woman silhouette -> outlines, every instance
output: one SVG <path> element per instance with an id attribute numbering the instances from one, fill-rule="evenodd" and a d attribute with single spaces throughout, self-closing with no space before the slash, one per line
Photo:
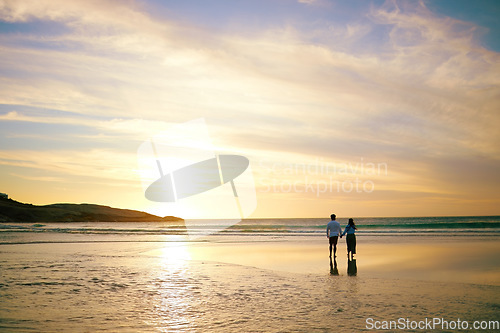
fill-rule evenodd
<path id="1" fill-rule="evenodd" d="M 348 255 L 347 253 L 348 258 L 348 261 L 352 261 L 353 259 L 354 254 L 356 254 L 356 239 L 355 232 L 357 228 L 356 227 L 354 222 L 352 218 L 350 218 L 348 223 L 342 235 L 343 236 L 347 233 L 346 239 Z"/>

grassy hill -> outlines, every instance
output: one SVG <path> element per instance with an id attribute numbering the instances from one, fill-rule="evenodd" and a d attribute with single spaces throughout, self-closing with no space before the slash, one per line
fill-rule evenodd
<path id="1" fill-rule="evenodd" d="M 139 211 L 124 209 L 119 209 L 105 206 L 90 204 L 76 204 L 62 203 L 40 206 L 29 204 L 21 203 L 17 201 L 0 197 L 0 222 L 94 222 L 163 222 L 182 221 L 182 219 L 173 216 L 159 217 L 154 215 Z"/>

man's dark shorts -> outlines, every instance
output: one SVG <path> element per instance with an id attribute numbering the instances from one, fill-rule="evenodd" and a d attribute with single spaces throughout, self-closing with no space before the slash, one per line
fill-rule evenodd
<path id="1" fill-rule="evenodd" d="M 331 236 L 333 237 L 329 237 L 329 244 L 332 245 L 337 245 L 338 240 L 338 236 Z"/>

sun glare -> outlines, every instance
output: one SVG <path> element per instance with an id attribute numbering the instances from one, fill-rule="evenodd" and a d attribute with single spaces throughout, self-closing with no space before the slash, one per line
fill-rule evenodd
<path id="1" fill-rule="evenodd" d="M 178 264 L 182 265 L 182 262 L 189 260 L 191 260 L 191 256 L 187 245 L 183 243 L 175 242 L 171 242 L 173 243 L 169 243 L 162 248 L 159 255 L 164 261 L 165 263 L 172 264 Z"/>

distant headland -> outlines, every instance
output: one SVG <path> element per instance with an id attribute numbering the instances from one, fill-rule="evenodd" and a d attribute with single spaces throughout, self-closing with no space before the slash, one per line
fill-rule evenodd
<path id="1" fill-rule="evenodd" d="M 92 204 L 78 204 L 60 203 L 40 206 L 18 202 L 12 199 L 9 199 L 7 195 L 2 195 L 0 198 L 0 222 L 25 222 L 29 223 L 38 222 L 170 222 L 183 221 L 183 219 L 172 216 L 161 217 L 139 211 L 125 209 L 121 209 Z"/>

